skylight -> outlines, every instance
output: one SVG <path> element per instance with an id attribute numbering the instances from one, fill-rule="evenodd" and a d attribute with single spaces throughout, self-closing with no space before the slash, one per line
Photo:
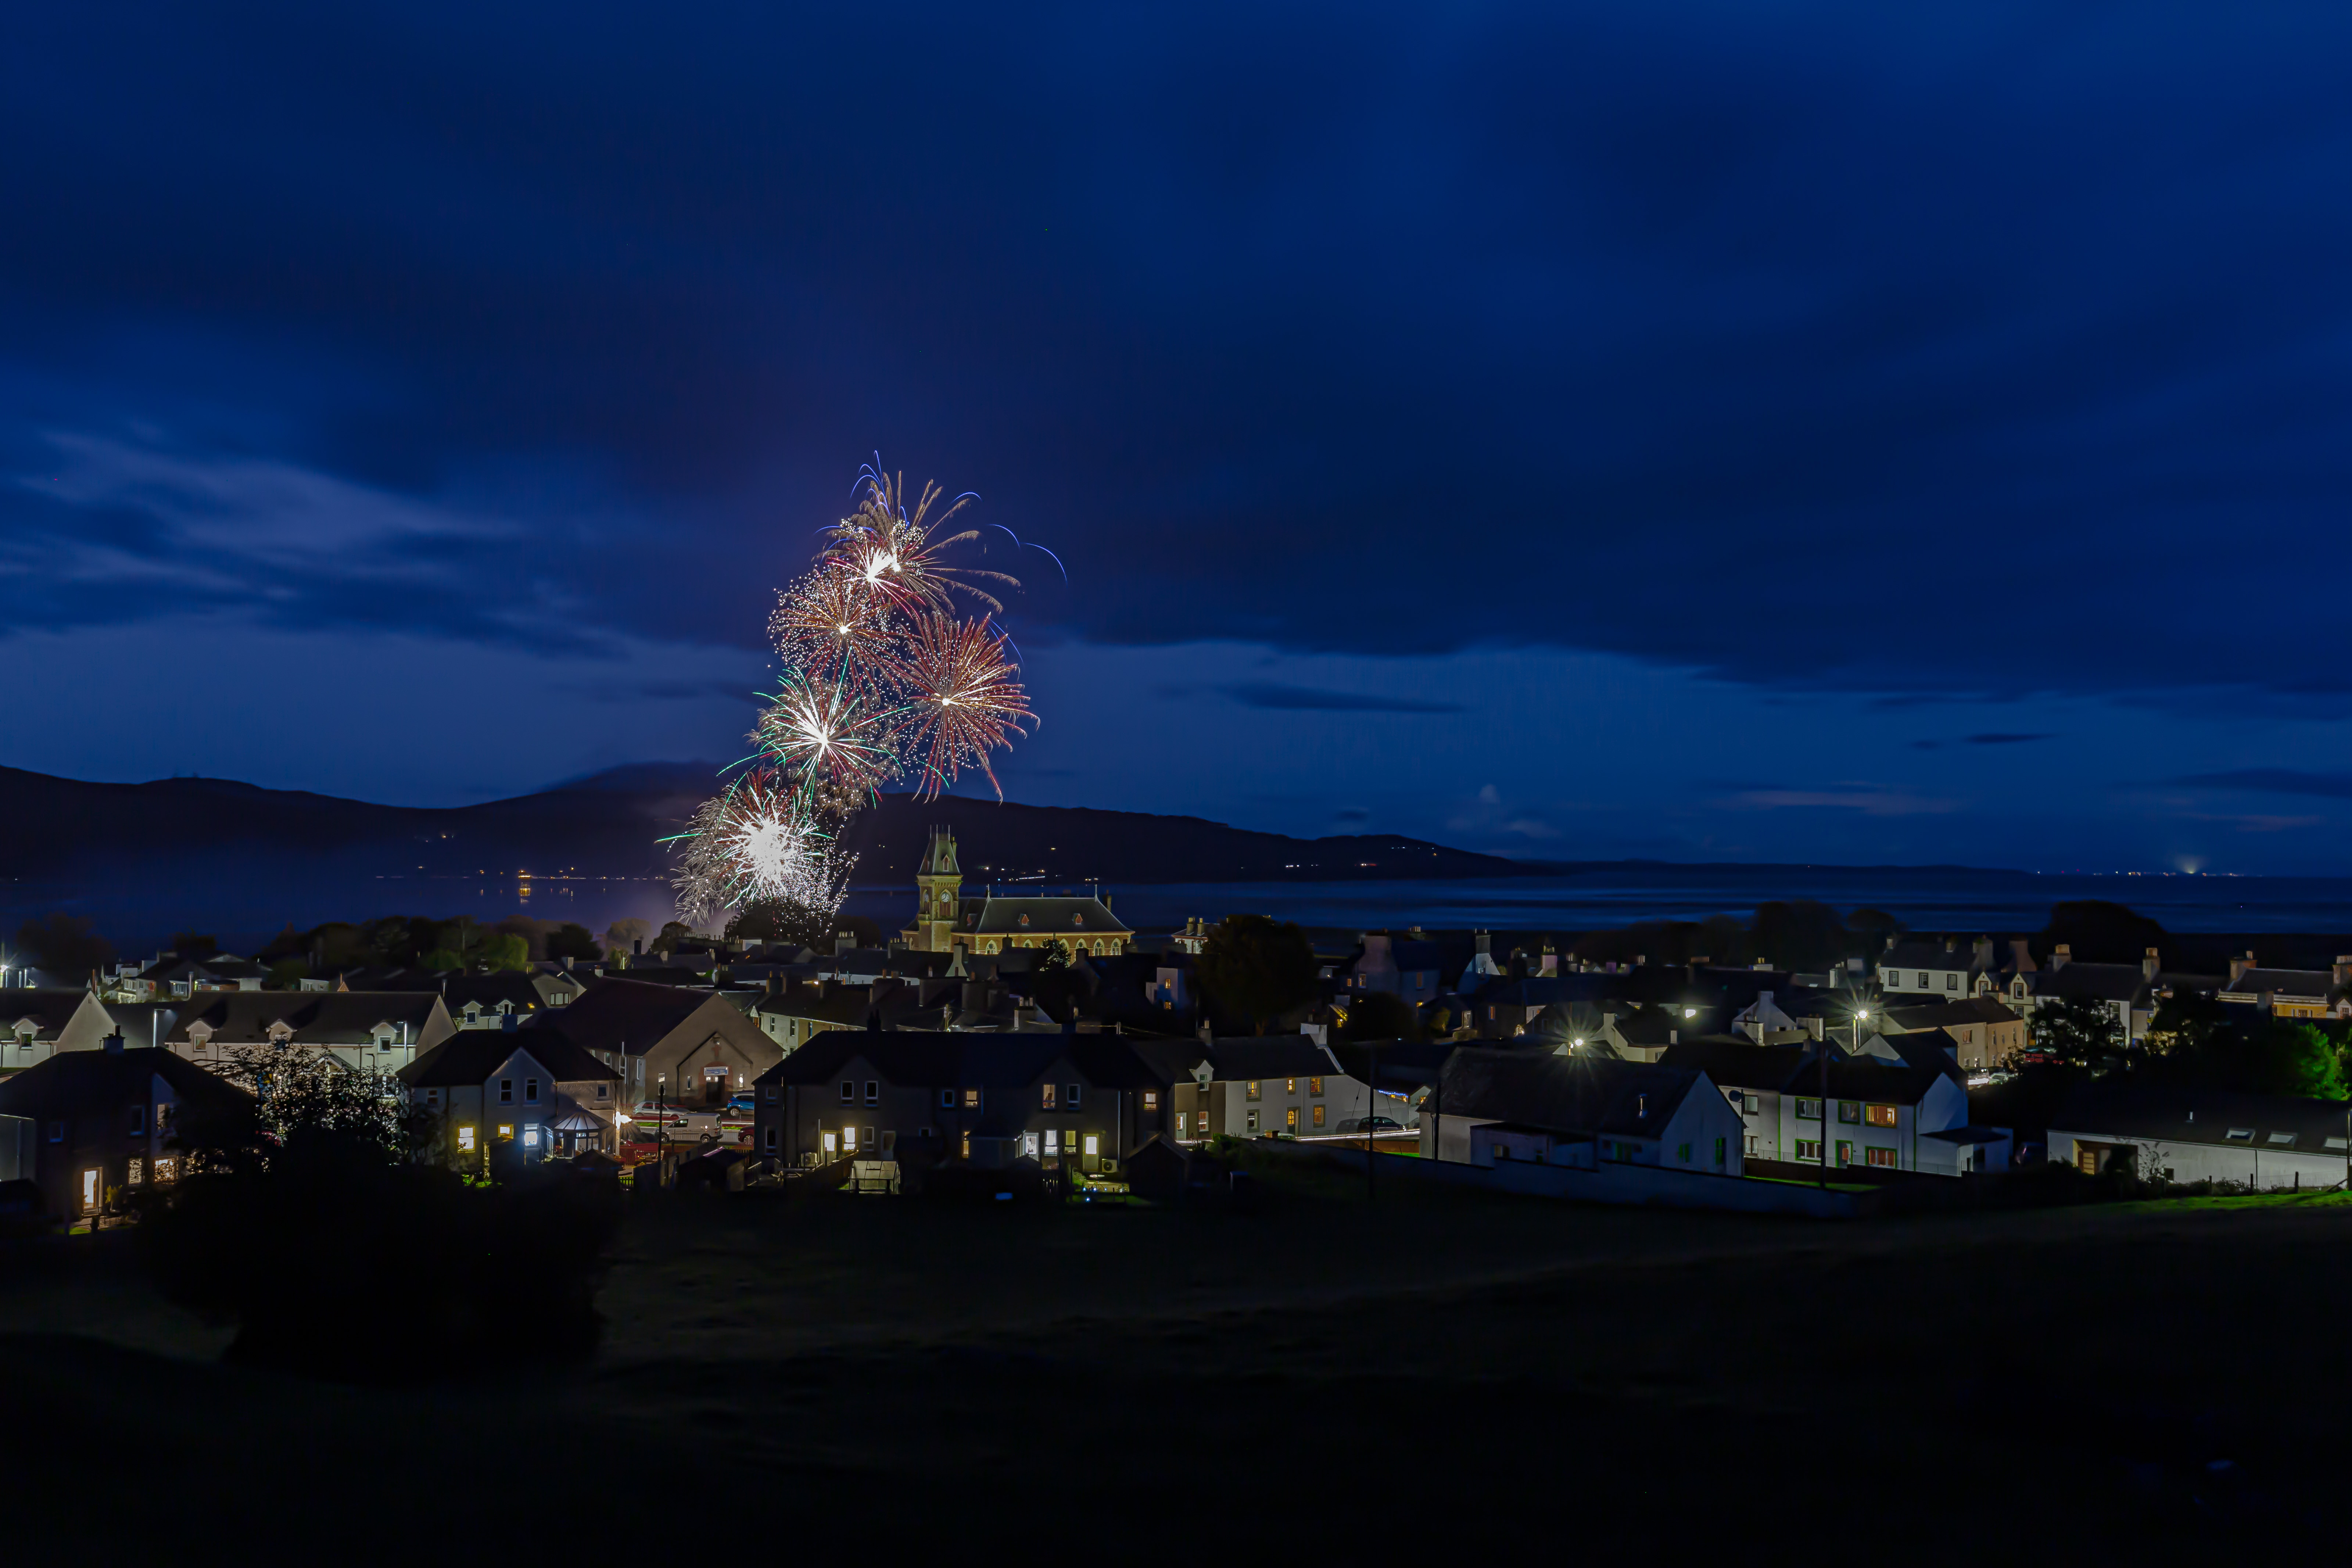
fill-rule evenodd
<path id="1" fill-rule="evenodd" d="M 2295 1140 L 2296 1135 L 2292 1132 L 2273 1132 L 2269 1137 L 2268 1142 L 2273 1145 L 2292 1145 Z"/>
<path id="2" fill-rule="evenodd" d="M 2227 1141 L 2235 1142 L 2251 1142 L 2255 1134 L 2252 1129 L 2230 1129 L 2226 1134 Z"/>

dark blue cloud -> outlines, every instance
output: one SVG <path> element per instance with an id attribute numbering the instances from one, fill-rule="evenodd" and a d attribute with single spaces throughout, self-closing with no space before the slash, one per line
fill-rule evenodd
<path id="1" fill-rule="evenodd" d="M 2026 743 L 2053 739 L 2055 735 L 2046 732 L 2014 732 L 1995 731 L 1972 734 L 1965 738 L 1968 743 L 1974 745 L 2007 745 Z"/>
<path id="2" fill-rule="evenodd" d="M 1218 689 L 1226 696 L 1246 707 L 1269 710 L 1376 712 L 1408 714 L 1459 713 L 1465 710 L 1462 704 L 1352 693 L 1268 681 L 1230 683 Z"/>
<path id="3" fill-rule="evenodd" d="M 2279 565 L 2324 552 L 2351 495 L 2351 100 L 2340 85 L 2352 17 L 2336 6 L 2068 10 L 1953 2 L 1938 5 L 1006 8 L 887 5 L 803 14 L 451 5 L 17 7 L 0 19 L 0 182 L 11 237 L 0 249 L 0 555 L 13 618 L 123 620 L 196 603 L 585 651 L 621 637 L 757 643 L 766 604 L 867 452 L 987 497 L 980 515 L 1056 549 L 1075 585 L 1025 556 L 1024 636 L 1151 644 L 1222 636 L 1297 649 L 1397 655 L 1497 642 L 1606 648 L 1751 682 L 1965 696 L 2253 688 L 2293 703 L 2352 689 L 2318 615 L 2273 614 Z M 318 479 L 311 512 L 356 520 L 331 553 L 235 532 L 247 497 L 201 482 L 257 466 Z M 170 470 L 59 497 L 37 486 L 61 439 Z"/>
<path id="4" fill-rule="evenodd" d="M 2210 789 L 2347 799 L 2352 799 L 2352 773 L 2320 773 L 2281 767 L 2258 767 L 2189 775 L 2174 780 L 2178 784 Z"/>

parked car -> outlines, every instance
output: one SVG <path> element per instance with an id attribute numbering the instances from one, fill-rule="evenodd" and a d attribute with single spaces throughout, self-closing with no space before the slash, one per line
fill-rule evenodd
<path id="1" fill-rule="evenodd" d="M 646 1101 L 639 1104 L 631 1114 L 635 1123 L 646 1125 L 682 1124 L 688 1120 L 688 1113 L 676 1105 Z"/>

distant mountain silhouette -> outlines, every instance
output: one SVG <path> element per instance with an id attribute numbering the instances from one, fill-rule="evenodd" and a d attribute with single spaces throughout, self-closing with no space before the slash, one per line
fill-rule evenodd
<path id="1" fill-rule="evenodd" d="M 571 875 L 636 878 L 666 876 L 671 856 L 660 844 L 711 789 L 713 770 L 701 764 L 645 763 L 606 771 L 530 795 L 452 809 L 389 806 L 225 780 L 182 777 L 136 784 L 88 783 L 0 767 L 0 879 L 77 881 L 100 876 L 178 886 L 289 870 L 362 876 Z M 856 819 L 847 844 L 860 855 L 856 882 L 909 884 L 930 825 L 955 832 L 966 880 L 1008 882 L 1017 878 L 1140 883 L 1486 877 L 1524 875 L 1536 867 L 1393 836 L 1360 835 L 1307 840 L 1240 829 L 1198 818 L 1093 809 L 1031 806 L 952 797 L 927 803 L 891 795 Z"/>

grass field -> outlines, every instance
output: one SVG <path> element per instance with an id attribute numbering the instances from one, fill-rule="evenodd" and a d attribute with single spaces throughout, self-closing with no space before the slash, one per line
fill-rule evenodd
<path id="1" fill-rule="evenodd" d="M 19 1440 L 4 1473 L 14 1542 L 58 1538 L 81 1561 L 607 1555 L 1005 1553 L 1157 1560 L 1276 1553 L 1669 1555 L 1671 1561 L 2143 1562 L 2334 1547 L 2347 1521 L 2339 1481 L 2352 1207 L 2339 1199 L 2214 1200 L 1839 1225 L 1570 1206 L 1395 1183 L 1367 1205 L 1359 1176 L 1282 1168 L 1255 1214 L 963 1205 L 875 1197 L 636 1199 L 602 1302 L 609 1325 L 598 1363 L 570 1373 L 488 1371 L 390 1392 L 322 1387 L 214 1365 L 226 1334 L 153 1300 L 117 1235 L 0 1255 L 0 1342 Z M 352 1323 L 398 1355 L 396 1324 Z"/>

